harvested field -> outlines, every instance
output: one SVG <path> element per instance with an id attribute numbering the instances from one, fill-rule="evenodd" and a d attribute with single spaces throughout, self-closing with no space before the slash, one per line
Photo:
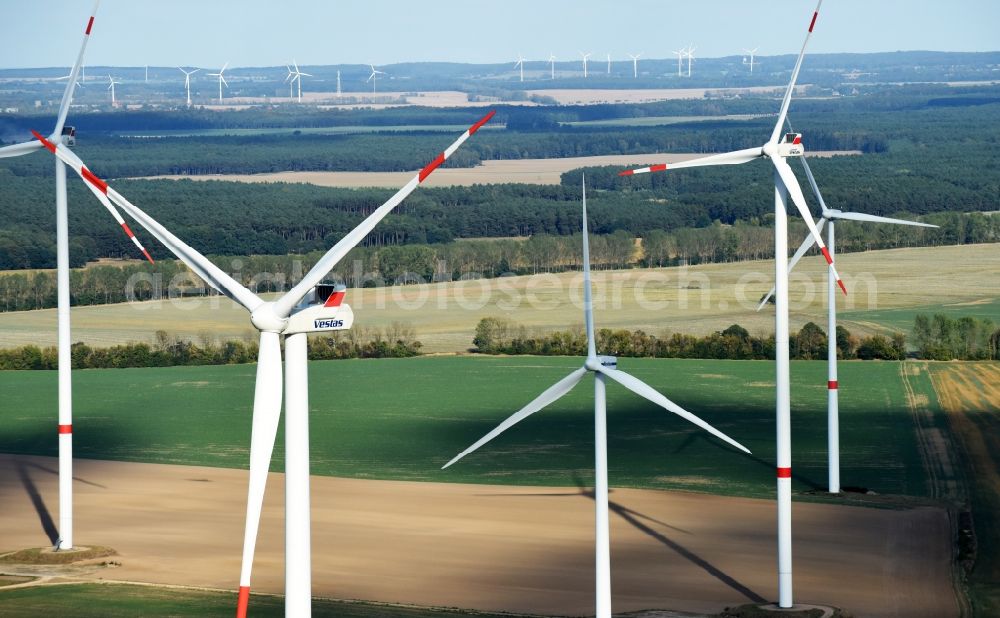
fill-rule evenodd
<path id="1" fill-rule="evenodd" d="M 592 612 L 593 503 L 585 490 L 381 481 L 313 477 L 313 593 L 324 596 L 554 615 L 578 615 Z M 68 579 L 155 582 L 237 590 L 247 472 L 238 470 L 80 460 L 75 467 L 77 532 L 80 542 L 112 545 L 119 553 L 120 567 L 81 572 Z M 772 501 L 617 488 L 611 493 L 613 593 L 616 611 L 662 608 L 701 612 L 775 597 L 774 554 L 775 540 L 774 507 Z M 888 510 L 818 504 L 794 505 L 797 600 L 842 606 L 860 616 L 957 616 L 950 575 L 951 541 L 946 513 L 938 509 Z M 40 546 L 48 542 L 39 519 L 55 507 L 54 459 L 0 455 L 0 547 Z M 282 475 L 272 473 L 266 498 L 253 582 L 256 592 L 283 591 Z M 31 499 L 18 468 L 25 471 L 41 501 Z"/>

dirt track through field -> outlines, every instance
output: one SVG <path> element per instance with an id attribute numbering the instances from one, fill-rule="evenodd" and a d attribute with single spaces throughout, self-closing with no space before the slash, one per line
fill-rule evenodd
<path id="1" fill-rule="evenodd" d="M 584 489 L 419 483 L 314 477 L 312 486 L 314 595 L 556 615 L 586 615 L 593 611 L 593 502 Z M 616 488 L 611 494 L 613 594 L 616 612 L 659 608 L 712 613 L 726 606 L 775 597 L 775 521 L 772 501 Z M 115 546 L 123 566 L 80 576 L 84 577 L 237 589 L 247 473 L 239 470 L 80 460 L 76 462 L 77 543 Z M 796 600 L 845 606 L 859 616 L 957 616 L 950 572 L 951 542 L 947 515 L 937 508 L 894 510 L 796 503 L 794 509 Z M 46 521 L 57 520 L 55 459 L 0 454 L 0 550 L 47 545 Z M 256 592 L 281 592 L 283 584 L 283 474 L 270 475 L 253 581 Z"/>

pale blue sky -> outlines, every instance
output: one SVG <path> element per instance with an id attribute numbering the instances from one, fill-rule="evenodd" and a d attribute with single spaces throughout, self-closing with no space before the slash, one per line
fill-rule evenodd
<path id="1" fill-rule="evenodd" d="M 275 66 L 297 59 L 300 65 L 416 61 L 508 62 L 520 52 L 527 58 L 543 60 L 552 52 L 561 60 L 577 59 L 579 50 L 592 52 L 595 58 L 627 59 L 627 53 L 643 52 L 645 57 L 671 58 L 671 51 L 692 42 L 701 57 L 735 55 L 744 47 L 759 47 L 762 56 L 797 52 L 814 5 L 814 0 L 640 0 L 624 2 L 577 0 L 508 0 L 490 3 L 471 0 L 390 1 L 242 0 L 103 0 L 87 56 L 89 65 L 139 66 L 144 65 L 217 67 L 227 60 L 234 66 Z M 905 50 L 990 51 L 1000 50 L 1000 0 L 825 0 L 810 52 L 860 52 Z M 0 67 L 67 66 L 73 61 L 91 0 L 0 0 Z"/>

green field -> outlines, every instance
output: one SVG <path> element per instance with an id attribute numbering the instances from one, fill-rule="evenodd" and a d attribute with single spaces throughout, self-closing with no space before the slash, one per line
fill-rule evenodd
<path id="1" fill-rule="evenodd" d="M 33 618 L 44 615 L 65 616 L 67 608 L 73 607 L 72 616 L 79 618 L 112 618 L 197 616 L 202 617 L 229 617 L 233 615 L 235 595 L 230 593 L 119 584 L 71 584 L 72 585 L 36 586 L 6 591 L 0 590 L 0 607 L 5 618 Z M 465 616 L 484 618 L 499 618 L 499 615 L 467 611 L 409 607 L 367 603 L 314 599 L 312 615 L 318 617 L 359 618 L 451 618 Z M 284 602 L 281 597 L 254 595 L 252 599 L 253 616 L 284 616 Z"/>
<path id="2" fill-rule="evenodd" d="M 533 416 L 452 468 L 441 472 L 440 466 L 580 363 L 579 359 L 526 357 L 427 357 L 423 358 L 313 362 L 310 369 L 312 470 L 315 474 L 368 478 L 504 484 L 565 485 L 591 482 L 593 429 L 590 378 L 553 407 Z M 751 448 L 750 457 L 703 435 L 676 417 L 612 384 L 609 388 L 609 443 L 610 483 L 620 486 L 682 489 L 743 496 L 770 496 L 774 489 L 773 363 L 761 361 L 700 361 L 665 359 L 623 359 L 619 365 Z M 77 457 L 241 468 L 247 466 L 254 365 L 75 371 L 74 449 Z M 842 483 L 872 488 L 880 494 L 930 495 L 897 362 L 846 362 L 841 364 Z M 0 391 L 6 395 L 0 418 L 0 452 L 55 455 L 55 372 L 0 372 Z M 824 362 L 792 362 L 794 486 L 799 493 L 826 487 L 826 378 Z M 283 469 L 283 448 L 280 433 L 272 469 Z M 930 390 L 929 379 L 915 387 Z"/>

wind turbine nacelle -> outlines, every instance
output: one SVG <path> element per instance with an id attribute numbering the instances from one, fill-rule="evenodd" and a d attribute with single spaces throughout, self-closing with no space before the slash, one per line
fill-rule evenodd
<path id="1" fill-rule="evenodd" d="M 64 126 L 61 133 L 61 140 L 64 145 L 69 146 L 76 146 L 76 131 L 75 127 L 71 126 Z"/>
<path id="2" fill-rule="evenodd" d="M 617 360 L 615 356 L 611 356 L 601 355 L 603 356 L 598 356 L 598 360 L 601 366 L 613 369 L 617 369 Z"/>
<path id="3" fill-rule="evenodd" d="M 802 142 L 801 134 L 797 133 L 786 133 L 781 141 L 777 146 L 779 156 L 784 157 L 800 157 L 804 155 L 804 146 Z"/>
<path id="4" fill-rule="evenodd" d="M 350 306 L 343 303 L 347 288 L 343 285 L 328 285 L 322 284 L 316 286 L 303 300 L 289 317 L 283 334 L 312 333 L 345 330 L 350 329 L 353 323 L 354 315 Z"/>

